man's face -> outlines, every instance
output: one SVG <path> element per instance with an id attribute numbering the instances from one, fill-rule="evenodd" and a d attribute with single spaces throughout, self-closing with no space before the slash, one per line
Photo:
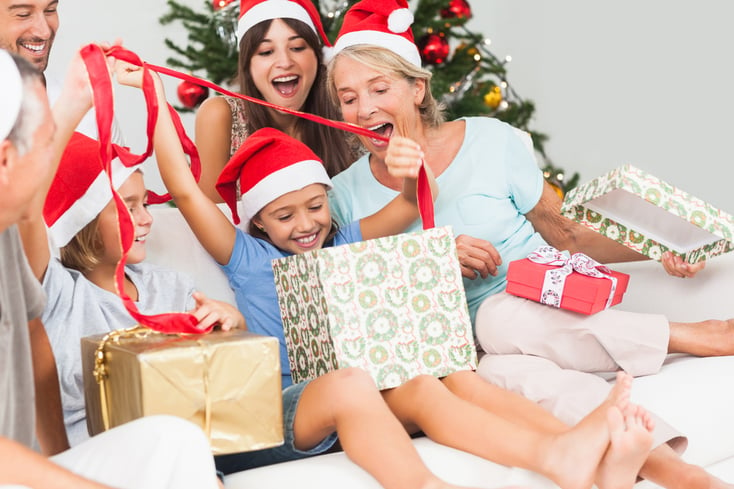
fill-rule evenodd
<path id="1" fill-rule="evenodd" d="M 36 82 L 34 89 L 34 96 L 38 102 L 34 116 L 39 118 L 40 122 L 33 134 L 30 149 L 22 155 L 18 155 L 18 150 L 6 140 L 2 142 L 5 151 L 2 157 L 6 159 L 3 166 L 2 175 L 3 182 L 7 185 L 0 188 L 0 209 L 14 221 L 25 216 L 32 200 L 39 191 L 42 183 L 50 170 L 53 156 L 53 141 L 55 130 L 55 126 L 48 102 L 44 86 L 40 82 Z"/>
<path id="2" fill-rule="evenodd" d="M 59 23 L 57 9 L 59 0 L 0 0 L 0 47 L 17 54 L 28 60 L 41 71 L 45 70 L 47 66 L 50 52 Z"/>

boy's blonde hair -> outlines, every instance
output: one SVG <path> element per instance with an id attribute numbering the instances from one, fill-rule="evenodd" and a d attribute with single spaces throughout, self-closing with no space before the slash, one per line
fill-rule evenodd
<path id="1" fill-rule="evenodd" d="M 92 271 L 100 263 L 100 257 L 104 250 L 103 243 L 98 231 L 98 226 L 99 214 L 75 235 L 68 244 L 60 249 L 60 255 L 61 263 L 67 268 L 73 269 L 85 273 Z"/>
<path id="2" fill-rule="evenodd" d="M 433 74 L 424 68 L 416 66 L 391 50 L 374 45 L 352 45 L 343 49 L 330 61 L 327 79 L 329 94 L 335 104 L 339 105 L 333 74 L 335 64 L 340 57 L 346 57 L 354 60 L 386 75 L 404 79 L 412 84 L 422 79 L 425 83 L 425 94 L 419 108 L 423 123 L 430 127 L 435 127 L 444 122 L 444 106 L 433 97 L 430 82 Z"/>

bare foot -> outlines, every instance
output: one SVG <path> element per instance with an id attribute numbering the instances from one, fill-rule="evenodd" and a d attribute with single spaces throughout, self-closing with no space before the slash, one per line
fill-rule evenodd
<path id="1" fill-rule="evenodd" d="M 617 381 L 606 400 L 573 428 L 565 433 L 555 436 L 548 454 L 543 474 L 552 480 L 563 489 L 587 489 L 591 488 L 596 477 L 598 467 L 609 446 L 610 440 L 610 432 L 607 419 L 609 410 L 616 410 L 621 417 L 621 409 L 629 405 L 629 400 L 632 378 L 627 374 L 620 372 L 617 377 Z"/>
<path id="2" fill-rule="evenodd" d="M 734 354 L 734 319 L 726 320 L 708 320 L 695 323 L 670 323 L 670 336 L 668 348 L 669 353 L 685 353 L 697 356 L 718 356 Z"/>
<path id="3" fill-rule="evenodd" d="M 617 407 L 613 407 L 608 410 L 608 423 L 610 431 L 610 445 L 599 467 L 596 482 L 599 489 L 631 489 L 635 484 L 640 468 L 648 457 L 653 442 L 652 431 L 654 424 L 646 410 L 639 406 L 630 403 L 623 411 Z"/>

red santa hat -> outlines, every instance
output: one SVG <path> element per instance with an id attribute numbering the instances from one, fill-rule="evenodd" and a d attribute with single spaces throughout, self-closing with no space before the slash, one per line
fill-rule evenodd
<path id="1" fill-rule="evenodd" d="M 11 55 L 6 51 L 0 49 L 0 95 L 0 133 L 0 141 L 5 140 L 12 130 L 15 125 L 20 111 L 23 94 L 23 82 L 15 61 Z"/>
<path id="2" fill-rule="evenodd" d="M 268 20 L 287 18 L 298 20 L 309 26 L 315 33 L 321 37 L 324 46 L 331 47 L 330 43 L 323 28 L 320 15 L 311 0 L 241 0 L 237 34 L 239 42 L 247 31 L 258 23 Z"/>
<path id="3" fill-rule="evenodd" d="M 100 213 L 113 197 L 110 187 L 109 178 L 103 168 L 99 154 L 99 142 L 78 132 L 73 134 L 64 152 L 44 205 L 43 214 L 54 244 L 59 247 L 65 246 L 71 239 Z M 113 187 L 117 190 L 140 165 L 126 166 L 116 157 L 111 163 Z M 113 157 L 125 150 L 113 144 Z"/>
<path id="4" fill-rule="evenodd" d="M 351 7 L 345 15 L 343 23 L 331 53 L 332 57 L 345 48 L 356 45 L 374 45 L 393 51 L 409 62 L 417 66 L 421 67 L 421 58 L 410 27 L 413 23 L 414 18 L 406 0 L 362 0 Z"/>
<path id="5" fill-rule="evenodd" d="M 243 212 L 248 221 L 269 203 L 286 193 L 301 189 L 315 183 L 325 184 L 330 190 L 332 185 L 322 161 L 303 143 L 273 128 L 263 128 L 250 135 L 232 157 L 221 172 L 216 187 L 220 194 L 231 210 L 235 225 L 240 221 L 237 209 L 237 182 L 239 182 Z"/>

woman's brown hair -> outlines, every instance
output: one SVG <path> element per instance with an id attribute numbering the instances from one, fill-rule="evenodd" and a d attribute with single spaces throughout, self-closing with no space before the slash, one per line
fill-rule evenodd
<path id="1" fill-rule="evenodd" d="M 359 156 L 350 148 L 354 147 L 348 140 L 349 135 L 343 131 L 299 118 L 296 124 L 296 130 L 302 141 L 314 151 L 323 161 L 330 177 L 347 168 Z M 283 18 L 282 20 L 301 37 L 305 40 L 317 57 L 317 73 L 308 96 L 303 107 L 299 110 L 331 119 L 341 120 L 340 111 L 329 98 L 326 89 L 326 69 L 324 65 L 320 38 L 309 26 L 298 20 Z M 240 42 L 238 75 L 241 94 L 263 99 L 250 74 L 250 62 L 271 25 L 273 20 L 266 20 L 255 25 L 247 31 Z M 246 103 L 245 108 L 248 135 L 264 127 L 277 127 L 268 108 L 252 103 Z"/>

